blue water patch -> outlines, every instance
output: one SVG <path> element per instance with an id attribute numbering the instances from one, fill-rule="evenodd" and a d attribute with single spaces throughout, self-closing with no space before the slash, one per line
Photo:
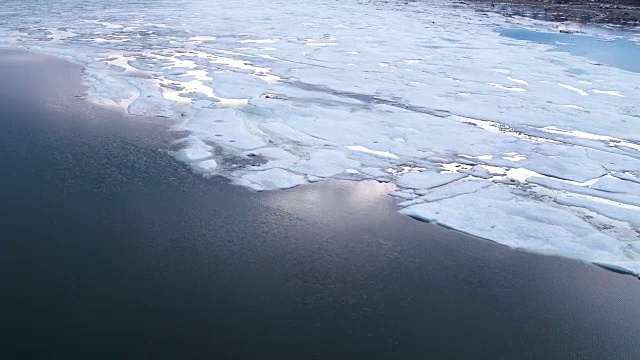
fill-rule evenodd
<path id="1" fill-rule="evenodd" d="M 553 45 L 557 51 L 562 51 L 587 58 L 600 64 L 619 68 L 620 69 L 640 73 L 640 46 L 637 44 L 625 38 L 611 39 L 600 39 L 593 36 L 582 34 L 571 34 L 561 33 L 541 32 L 525 29 L 503 29 L 500 33 L 501 36 L 519 40 L 531 41 L 546 44 Z"/>

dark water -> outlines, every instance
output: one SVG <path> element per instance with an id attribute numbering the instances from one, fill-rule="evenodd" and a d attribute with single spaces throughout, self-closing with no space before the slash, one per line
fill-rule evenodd
<path id="1" fill-rule="evenodd" d="M 3 52 L 0 56 L 0 230 L 0 359 L 221 359 L 640 359 L 640 280 L 573 261 L 515 251 L 398 215 L 383 186 L 343 182 L 323 183 L 282 192 L 256 194 L 227 184 L 223 179 L 204 179 L 191 173 L 157 149 L 166 145 L 165 132 L 160 126 L 101 110 L 73 97 L 79 91 L 77 67 L 50 59 Z"/>
<path id="2" fill-rule="evenodd" d="M 514 29 L 503 29 L 499 35 L 519 40 L 531 41 L 546 44 L 553 45 L 557 51 L 567 52 L 607 66 L 616 67 L 623 70 L 634 72 L 640 72 L 640 43 L 635 43 L 627 39 L 621 38 L 606 40 L 583 34 L 572 34 L 532 31 L 534 30 L 512 28 Z M 629 35 L 631 33 L 621 32 L 623 34 Z"/>

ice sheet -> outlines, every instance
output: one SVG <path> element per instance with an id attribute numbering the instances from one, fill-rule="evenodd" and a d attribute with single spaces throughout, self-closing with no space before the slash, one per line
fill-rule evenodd
<path id="1" fill-rule="evenodd" d="M 259 0 L 217 2 L 215 8 L 206 0 L 136 2 L 49 0 L 6 0 L 0 13 L 0 46 L 23 48 L 69 58 L 85 66 L 84 79 L 89 88 L 85 99 L 135 115 L 160 116 L 172 119 L 171 131 L 183 135 L 170 154 L 205 176 L 220 175 L 255 190 L 281 189 L 329 178 L 358 180 L 369 179 L 395 183 L 405 213 L 512 246 L 575 258 L 638 274 L 637 245 L 628 245 L 640 239 L 638 185 L 640 181 L 640 101 L 640 74 L 595 63 L 567 52 L 549 51 L 554 46 L 498 36 L 505 27 L 549 31 L 549 23 L 480 13 L 446 2 L 345 1 L 273 0 L 266 6 Z M 622 33 L 621 38 L 638 39 L 637 35 Z"/>

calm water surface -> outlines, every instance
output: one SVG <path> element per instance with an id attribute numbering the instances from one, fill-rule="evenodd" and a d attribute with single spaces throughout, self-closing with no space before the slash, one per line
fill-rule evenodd
<path id="1" fill-rule="evenodd" d="M 523 253 L 398 215 L 384 184 L 336 182 L 316 184 L 286 191 L 257 194 L 227 184 L 224 179 L 197 177 L 158 149 L 168 146 L 165 130 L 152 119 L 127 118 L 74 98 L 79 92 L 79 68 L 56 60 L 6 51 L 0 55 L 0 169 L 0 359 L 112 359 L 116 358 L 193 359 L 640 359 L 640 280 L 572 261 Z"/>
<path id="2" fill-rule="evenodd" d="M 609 34 L 609 38 L 605 39 L 583 34 L 571 34 L 555 32 L 544 32 L 525 29 L 512 28 L 514 29 L 503 29 L 500 33 L 501 36 L 546 44 L 554 46 L 554 51 L 561 51 L 566 52 L 583 57 L 590 61 L 632 72 L 640 72 L 640 42 L 634 42 L 627 38 L 633 34 L 625 31 L 600 30 Z M 615 37 L 611 34 L 618 34 Z"/>

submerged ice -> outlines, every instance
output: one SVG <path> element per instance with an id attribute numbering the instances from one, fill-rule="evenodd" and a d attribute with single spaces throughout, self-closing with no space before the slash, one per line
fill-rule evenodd
<path id="1" fill-rule="evenodd" d="M 171 155 L 205 176 L 224 175 L 237 184 L 259 191 L 288 188 L 324 179 L 374 179 L 398 185 L 394 195 L 403 199 L 401 212 L 517 248 L 574 258 L 640 275 L 640 103 L 630 99 L 640 99 L 640 75 L 555 49 L 553 45 L 498 36 L 506 28 L 552 31 L 545 23 L 478 13 L 446 3 L 349 1 L 221 1 L 213 9 L 206 0 L 159 1 L 127 4 L 115 0 L 74 2 L 69 0 L 7 1 L 0 13 L 0 41 L 3 46 L 23 48 L 66 57 L 84 65 L 89 100 L 137 115 L 173 118 L 172 130 L 179 138 Z"/>

